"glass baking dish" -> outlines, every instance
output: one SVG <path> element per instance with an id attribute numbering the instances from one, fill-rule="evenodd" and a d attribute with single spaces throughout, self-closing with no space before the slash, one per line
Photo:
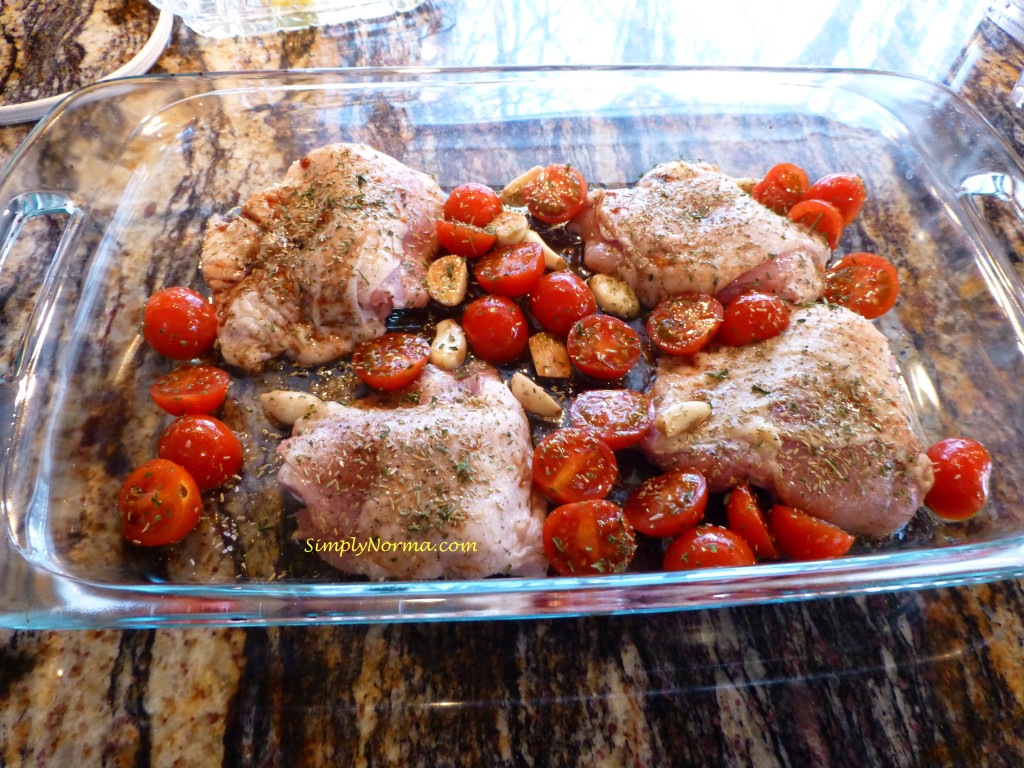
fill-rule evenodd
<path id="1" fill-rule="evenodd" d="M 1024 376 L 1024 299 L 1014 254 L 1019 242 L 1001 242 L 988 222 L 1002 216 L 1024 221 L 1024 174 L 1020 162 L 980 116 L 944 87 L 912 77 L 851 71 L 615 67 L 607 68 L 304 71 L 133 78 L 98 84 L 75 93 L 36 127 L 0 179 L 0 289 L 4 298 L 0 343 L 0 443 L 4 451 L 2 502 L 7 525 L 0 556 L 0 624 L 11 627 L 117 626 L 244 622 L 253 624 L 530 617 L 714 607 L 987 581 L 1024 575 L 1024 409 L 1016 392 Z M 295 507 L 278 489 L 271 469 L 275 440 L 254 401 L 260 382 L 236 375 L 223 417 L 245 436 L 247 469 L 238 488 L 210 497 L 199 530 L 168 551 L 139 553 L 121 541 L 115 509 L 116 492 L 131 467 L 152 456 L 165 418 L 149 401 L 148 384 L 171 366 L 143 345 L 136 332 L 145 296 L 166 284 L 203 285 L 197 266 L 205 221 L 272 182 L 308 150 L 336 141 L 364 142 L 435 176 L 444 189 L 472 179 L 497 188 L 532 165 L 567 160 L 596 185 L 629 185 L 657 162 L 678 158 L 712 161 L 733 176 L 758 176 L 779 160 L 799 163 L 813 176 L 836 170 L 855 170 L 866 179 L 869 202 L 844 237 L 842 249 L 883 252 L 897 262 L 904 287 L 896 309 L 876 322 L 892 344 L 924 444 L 952 434 L 983 439 L 995 459 L 991 502 L 968 523 L 943 524 L 923 514 L 900 535 L 840 560 L 678 573 L 639 572 L 607 577 L 375 583 L 352 580 L 328 568 L 290 539 Z M 333 375 L 329 366 L 311 374 L 321 385 Z"/>

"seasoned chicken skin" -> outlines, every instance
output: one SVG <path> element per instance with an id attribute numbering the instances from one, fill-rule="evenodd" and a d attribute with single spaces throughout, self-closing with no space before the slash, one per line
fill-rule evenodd
<path id="1" fill-rule="evenodd" d="M 438 248 L 435 223 L 445 198 L 434 180 L 365 145 L 337 144 L 317 149 L 292 165 L 280 183 L 258 193 L 244 203 L 239 218 L 213 217 L 208 224 L 202 254 L 202 269 L 217 310 L 222 354 L 228 362 L 254 373 L 269 359 L 282 355 L 307 366 L 328 361 L 349 353 L 358 342 L 383 334 L 385 319 L 394 308 L 424 307 L 429 297 L 424 287 L 425 273 Z"/>
<path id="2" fill-rule="evenodd" d="M 823 291 L 822 273 L 830 252 L 823 241 L 807 234 L 789 220 L 770 211 L 741 190 L 735 182 L 710 164 L 678 162 L 662 163 L 643 176 L 635 187 L 624 189 L 596 189 L 590 193 L 586 207 L 571 225 L 585 240 L 584 262 L 591 270 L 617 277 L 632 286 L 643 304 L 652 308 L 662 297 L 692 291 L 715 295 L 727 302 L 745 288 L 760 288 L 797 303 L 818 299 Z"/>
<path id="3" fill-rule="evenodd" d="M 745 481 L 774 492 L 780 500 L 851 532 L 880 538 L 899 529 L 913 516 L 933 482 L 933 469 L 914 432 L 887 341 L 869 321 L 841 307 L 813 305 L 792 312 L 790 328 L 774 339 L 738 348 L 721 347 L 686 358 L 662 358 L 650 393 L 657 412 L 662 415 L 682 402 L 699 400 L 711 403 L 712 417 L 691 431 L 668 437 L 652 427 L 641 446 L 646 454 L 662 469 L 696 468 L 706 475 L 711 489 L 721 491 Z"/>
<path id="4" fill-rule="evenodd" d="M 521 406 L 493 369 L 480 365 L 461 379 L 428 365 L 414 386 L 399 394 L 374 396 L 347 406 L 331 402 L 296 423 L 291 437 L 278 448 L 283 461 L 278 480 L 307 506 L 299 513 L 296 537 L 337 569 L 378 579 L 479 578 L 494 574 L 542 576 L 548 568 L 541 541 L 546 504 L 531 486 L 532 448 L 527 420 Z M 368 547 L 361 554 L 325 549 L 325 545 L 346 539 L 363 545 L 374 540 L 388 544 L 377 552 Z M 475 545 L 475 551 L 441 551 L 452 544 Z"/>

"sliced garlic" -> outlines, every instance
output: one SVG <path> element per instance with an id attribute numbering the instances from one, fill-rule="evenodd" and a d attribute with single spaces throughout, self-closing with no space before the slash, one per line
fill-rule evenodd
<path id="1" fill-rule="evenodd" d="M 517 244 L 523 241 L 529 230 L 529 223 L 527 217 L 518 211 L 508 210 L 503 210 L 488 224 L 488 228 L 493 230 L 496 237 L 496 246 L 501 247 Z"/>
<path id="2" fill-rule="evenodd" d="M 564 342 L 556 336 L 547 332 L 540 332 L 530 337 L 529 342 L 529 347 L 532 359 L 537 375 L 547 378 L 558 378 L 569 379 L 572 373 L 572 368 L 569 356 Z"/>
<path id="3" fill-rule="evenodd" d="M 440 257 L 430 264 L 427 275 L 428 294 L 436 301 L 446 306 L 455 306 L 462 302 L 465 297 L 468 286 L 468 270 L 465 259 L 457 255 L 451 254 Z"/>
<path id="4" fill-rule="evenodd" d="M 544 256 L 545 264 L 545 268 L 550 271 L 558 271 L 568 269 L 568 264 L 565 258 L 550 248 L 537 232 L 532 230 L 528 230 L 524 238 L 524 242 L 532 242 L 537 243 L 541 246 Z"/>
<path id="5" fill-rule="evenodd" d="M 509 387 L 513 394 L 527 412 L 544 417 L 553 418 L 562 416 L 562 408 L 551 396 L 551 395 L 522 373 L 516 372 L 509 381 Z"/>
<path id="6" fill-rule="evenodd" d="M 605 312 L 623 319 L 632 319 L 639 316 L 641 308 L 637 295 L 630 285 L 619 279 L 603 274 L 596 274 L 587 282 L 594 296 L 598 306 Z"/>
<path id="7" fill-rule="evenodd" d="M 323 405 L 323 401 L 315 395 L 303 392 L 287 390 L 276 390 L 259 395 L 259 400 L 265 414 L 276 422 L 287 425 L 292 425 L 300 418 L 312 415 Z"/>
<path id="8" fill-rule="evenodd" d="M 735 183 L 739 186 L 742 191 L 748 194 L 752 194 L 755 186 L 759 183 L 760 179 L 749 177 L 734 178 Z"/>
<path id="9" fill-rule="evenodd" d="M 712 411 L 710 404 L 704 401 L 687 401 L 681 403 L 677 403 L 658 411 L 654 423 L 655 427 L 668 438 L 691 431 L 701 425 L 710 418 Z"/>
<path id="10" fill-rule="evenodd" d="M 468 354 L 467 340 L 461 327 L 454 319 L 446 319 L 438 323 L 434 339 L 432 343 L 429 358 L 430 363 L 439 368 L 450 371 L 456 369 L 462 365 Z"/>
<path id="11" fill-rule="evenodd" d="M 525 191 L 528 185 L 543 171 L 543 167 L 538 165 L 532 168 L 515 178 L 504 187 L 499 196 L 501 202 L 505 205 L 517 207 L 521 207 L 525 205 Z"/>

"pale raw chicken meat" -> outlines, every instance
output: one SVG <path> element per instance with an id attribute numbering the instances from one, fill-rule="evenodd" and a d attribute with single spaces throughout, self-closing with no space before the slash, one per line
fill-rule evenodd
<path id="1" fill-rule="evenodd" d="M 654 307 L 661 298 L 684 292 L 697 292 L 714 295 L 726 302 L 745 289 L 761 289 L 797 303 L 817 300 L 823 291 L 822 273 L 830 252 L 821 238 L 811 236 L 785 217 L 777 215 L 743 192 L 734 181 L 709 164 L 678 162 L 662 163 L 643 176 L 634 188 L 591 190 L 587 205 L 570 226 L 582 235 L 585 245 L 584 259 L 588 269 L 624 280 L 636 291 L 643 305 Z"/>
<path id="2" fill-rule="evenodd" d="M 292 165 L 281 182 L 252 196 L 242 206 L 239 218 L 213 217 L 208 224 L 202 254 L 202 268 L 218 314 L 220 347 L 226 361 L 254 373 L 268 360 L 282 355 L 304 365 L 323 363 L 349 353 L 359 342 L 383 334 L 386 319 L 393 309 L 425 306 L 429 298 L 424 285 L 426 271 L 438 248 L 435 220 L 440 216 L 445 197 L 433 179 L 365 145 L 336 144 L 317 149 Z"/>
<path id="3" fill-rule="evenodd" d="M 685 358 L 662 358 L 650 392 L 656 411 L 661 415 L 681 402 L 707 401 L 713 410 L 708 422 L 670 438 L 653 427 L 641 444 L 644 451 L 661 469 L 694 468 L 705 474 L 712 490 L 721 491 L 745 481 L 773 492 L 782 502 L 830 522 L 851 533 L 882 537 L 900 529 L 915 513 L 933 482 L 932 466 L 914 432 L 907 404 L 886 339 L 869 321 L 843 308 L 818 304 L 793 311 L 789 328 L 775 339 L 736 348 L 720 347 Z"/>
<path id="4" fill-rule="evenodd" d="M 279 481 L 306 505 L 298 517 L 297 539 L 321 557 L 344 572 L 382 579 L 482 578 L 493 574 L 544 576 L 547 566 L 541 539 L 547 504 L 531 485 L 532 444 L 524 410 L 492 368 L 479 364 L 459 378 L 428 365 L 417 382 L 398 394 L 374 396 L 347 406 L 330 402 L 295 424 L 292 437 L 281 443 Z M 345 540 L 363 544 L 375 539 L 390 546 L 359 554 L 323 551 L 324 545 Z M 476 544 L 476 552 L 440 550 L 451 543 Z M 437 551 L 412 551 L 413 545 L 433 546 Z"/>

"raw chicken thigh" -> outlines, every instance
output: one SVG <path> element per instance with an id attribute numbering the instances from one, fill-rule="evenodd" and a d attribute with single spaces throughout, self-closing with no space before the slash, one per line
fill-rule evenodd
<path id="1" fill-rule="evenodd" d="M 531 486 L 532 449 L 528 423 L 521 406 L 492 368 L 479 364 L 459 379 L 429 365 L 410 389 L 398 394 L 374 396 L 347 406 L 329 402 L 295 424 L 293 435 L 278 447 L 284 462 L 278 480 L 306 504 L 298 519 L 297 539 L 329 543 L 353 537 L 357 544 L 376 539 L 388 543 L 433 544 L 436 551 L 383 550 L 354 553 L 320 552 L 321 557 L 340 570 L 377 579 L 479 578 L 494 574 L 542 576 L 548 567 L 540 538 L 547 505 Z M 440 550 L 451 542 L 477 545 L 474 552 Z"/>
<path id="2" fill-rule="evenodd" d="M 695 468 L 704 473 L 712 490 L 724 490 L 744 481 L 772 491 L 782 502 L 828 521 L 852 533 L 881 537 L 899 529 L 913 516 L 933 482 L 932 467 L 913 430 L 886 338 L 867 320 L 843 308 L 817 304 L 793 311 L 789 329 L 774 339 L 738 348 L 722 347 L 683 359 L 662 358 L 651 393 L 657 413 L 666 414 L 683 402 L 700 400 L 711 404 L 711 418 L 690 431 L 670 437 L 652 428 L 641 447 L 662 469 Z"/>
<path id="3" fill-rule="evenodd" d="M 438 248 L 434 219 L 440 216 L 445 197 L 433 179 L 365 145 L 338 144 L 317 149 L 291 166 L 282 182 L 250 197 L 236 219 L 214 216 L 207 226 L 201 265 L 218 313 L 221 350 L 225 360 L 250 372 L 258 371 L 267 360 L 283 355 L 305 365 L 323 363 L 348 353 L 361 341 L 383 334 L 385 319 L 394 308 L 424 307 L 429 297 L 423 285 L 426 271 Z"/>
<path id="4" fill-rule="evenodd" d="M 745 288 L 759 288 L 795 302 L 814 301 L 823 291 L 822 273 L 830 252 L 824 242 L 759 204 L 711 164 L 678 162 L 660 164 L 640 179 L 635 187 L 615 190 L 597 189 L 590 193 L 586 207 L 571 225 L 585 240 L 585 263 L 591 270 L 617 277 L 632 286 L 645 306 L 652 307 L 663 297 L 691 291 L 715 295 L 727 302 Z"/>

